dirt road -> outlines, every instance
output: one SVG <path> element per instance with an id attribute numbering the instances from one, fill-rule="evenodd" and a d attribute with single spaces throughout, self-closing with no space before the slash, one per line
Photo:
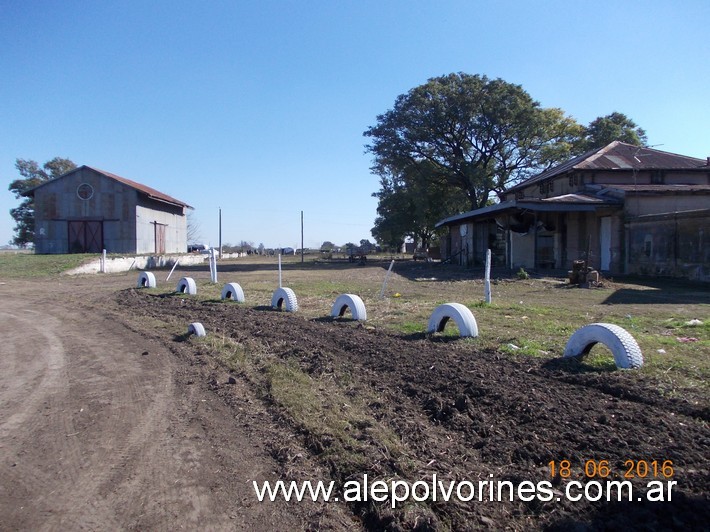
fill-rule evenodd
<path id="1" fill-rule="evenodd" d="M 574 361 L 507 355 L 471 342 L 402 334 L 328 318 L 311 319 L 262 307 L 187 297 L 168 291 L 134 290 L 135 274 L 71 278 L 58 276 L 49 281 L 5 281 L 0 292 L 0 530 L 374 530 L 463 530 L 492 529 L 529 530 L 702 529 L 709 520 L 708 407 L 703 388 L 685 389 L 671 396 L 660 394 L 658 377 L 637 372 L 599 371 L 576 368 Z M 406 479 L 412 482 L 434 477 L 459 481 L 499 480 L 513 484 L 550 479 L 555 499 L 408 504 L 391 511 L 387 504 L 257 502 L 251 480 L 301 479 L 332 480 L 339 486 L 366 473 L 372 479 Z M 647 474 L 632 478 L 636 498 L 620 501 L 572 501 L 561 496 L 567 481 L 551 473 L 549 463 L 574 462 L 575 479 L 586 480 L 585 463 L 608 464 L 617 479 L 626 478 L 628 463 L 673 462 L 674 473 L 659 479 L 677 482 L 672 500 L 645 500 Z M 201 321 L 211 334 L 203 340 L 180 337 L 190 321 Z M 223 347 L 232 346 L 234 358 L 227 364 Z"/>
<path id="2" fill-rule="evenodd" d="M 10 281 L 0 285 L 0 470 L 0 530 L 232 529 L 299 529 L 318 517 L 319 509 L 302 505 L 289 508 L 283 503 L 258 504 L 251 489 L 251 480 L 275 479 L 276 466 L 258 441 L 215 395 L 190 377 L 190 368 L 181 368 L 175 356 L 161 343 L 123 324 L 106 295 L 131 282 L 120 275 L 97 282 L 95 278 L 40 282 Z"/>

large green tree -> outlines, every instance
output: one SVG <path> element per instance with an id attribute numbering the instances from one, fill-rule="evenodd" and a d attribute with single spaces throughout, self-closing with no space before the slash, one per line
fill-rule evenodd
<path id="1" fill-rule="evenodd" d="M 640 146 L 647 146 L 647 138 L 645 130 L 640 127 L 632 120 L 623 113 L 615 112 L 608 115 L 596 118 L 585 128 L 581 144 L 582 151 L 601 148 L 612 142 L 617 140 L 630 144 Z"/>
<path id="2" fill-rule="evenodd" d="M 377 117 L 377 124 L 363 133 L 371 139 L 366 149 L 374 156 L 373 172 L 379 176 L 406 175 L 407 169 L 426 163 L 442 184 L 460 192 L 472 209 L 485 207 L 492 193 L 502 193 L 506 188 L 538 171 L 569 157 L 582 134 L 582 127 L 558 109 L 541 107 L 521 86 L 484 76 L 459 73 L 434 78 L 398 97 L 392 109 Z M 384 188 L 380 191 L 385 198 L 389 196 L 388 189 Z"/>
<path id="3" fill-rule="evenodd" d="M 13 244 L 23 247 L 34 241 L 34 198 L 25 197 L 21 195 L 28 190 L 45 182 L 54 179 L 77 167 L 70 159 L 56 157 L 40 167 L 38 163 L 32 160 L 17 159 L 15 166 L 21 177 L 12 181 L 8 188 L 21 201 L 19 206 L 9 211 L 16 223 L 14 230 L 15 234 L 12 241 Z"/>
<path id="4" fill-rule="evenodd" d="M 408 167 L 398 174 L 380 175 L 381 189 L 372 195 L 378 198 L 377 215 L 372 233 L 378 242 L 386 246 L 397 247 L 409 237 L 426 249 L 436 234 L 435 224 L 443 218 L 468 207 L 468 203 L 464 195 L 459 190 L 448 186 L 444 177 L 428 162 L 422 162 Z"/>

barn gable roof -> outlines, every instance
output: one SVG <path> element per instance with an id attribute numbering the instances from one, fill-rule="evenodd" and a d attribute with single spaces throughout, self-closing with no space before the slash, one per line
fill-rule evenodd
<path id="1" fill-rule="evenodd" d="M 92 167 L 83 165 L 62 175 L 55 179 L 43 183 L 23 193 L 24 196 L 32 196 L 36 190 L 50 183 L 53 183 L 75 173 L 84 169 L 88 169 L 105 177 L 119 182 L 136 190 L 152 199 L 173 205 L 192 209 L 193 207 L 186 203 L 170 196 L 150 187 L 120 176 Z"/>

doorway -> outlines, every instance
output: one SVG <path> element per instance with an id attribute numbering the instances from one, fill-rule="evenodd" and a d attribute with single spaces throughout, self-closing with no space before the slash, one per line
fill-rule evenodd
<path id="1" fill-rule="evenodd" d="M 155 254 L 160 255 L 165 254 L 166 236 L 166 225 L 155 222 Z"/>
<path id="2" fill-rule="evenodd" d="M 611 255 L 611 216 L 600 217 L 600 270 L 605 271 L 610 271 Z"/>
<path id="3" fill-rule="evenodd" d="M 68 222 L 68 253 L 101 253 L 103 249 L 103 222 L 95 220 L 77 220 Z"/>

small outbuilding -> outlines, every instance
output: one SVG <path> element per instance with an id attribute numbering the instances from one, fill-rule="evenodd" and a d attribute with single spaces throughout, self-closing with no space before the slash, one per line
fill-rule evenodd
<path id="1" fill-rule="evenodd" d="M 100 253 L 103 249 L 111 253 L 151 254 L 184 253 L 187 248 L 187 209 L 193 208 L 186 203 L 152 188 L 119 176 L 84 165 L 27 191 L 24 195 L 34 197 L 35 209 L 35 252 L 41 254 L 80 253 Z"/>

